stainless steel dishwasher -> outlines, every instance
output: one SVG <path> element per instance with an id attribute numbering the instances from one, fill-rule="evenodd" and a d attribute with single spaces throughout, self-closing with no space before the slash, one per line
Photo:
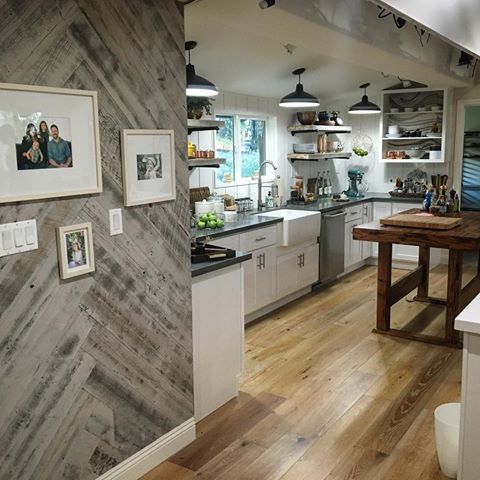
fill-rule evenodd
<path id="1" fill-rule="evenodd" d="M 335 278 L 338 275 L 344 272 L 345 227 L 345 219 L 346 213 L 344 209 L 340 209 L 329 212 L 323 213 L 322 216 L 320 240 L 319 270 L 319 282 L 323 283 Z"/>

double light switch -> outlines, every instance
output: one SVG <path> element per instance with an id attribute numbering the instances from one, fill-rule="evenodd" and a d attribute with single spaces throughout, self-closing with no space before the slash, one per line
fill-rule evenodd
<path id="1" fill-rule="evenodd" d="M 38 249 L 38 244 L 36 220 L 28 220 L 19 222 L 0 225 L 0 257 L 27 251 Z"/>

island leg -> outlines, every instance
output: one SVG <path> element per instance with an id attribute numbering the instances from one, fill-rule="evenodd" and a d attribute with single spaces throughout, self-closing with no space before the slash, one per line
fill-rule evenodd
<path id="1" fill-rule="evenodd" d="M 423 267 L 423 272 L 422 279 L 417 291 L 417 299 L 424 299 L 428 297 L 429 284 L 430 252 L 430 248 L 421 246 L 419 248 L 419 254 L 418 265 Z"/>
<path id="2" fill-rule="evenodd" d="M 447 295 L 446 322 L 445 335 L 446 343 L 453 346 L 458 344 L 459 340 L 458 330 L 457 332 L 454 327 L 455 318 L 458 314 L 460 310 L 460 306 L 462 287 L 463 252 L 460 250 L 454 250 L 452 248 L 449 252 L 448 274 Z"/>
<path id="3" fill-rule="evenodd" d="M 377 291 L 377 330 L 382 331 L 390 331 L 390 319 L 391 307 L 389 301 L 389 296 L 391 287 L 392 269 L 392 243 L 379 242 L 378 257 Z"/>

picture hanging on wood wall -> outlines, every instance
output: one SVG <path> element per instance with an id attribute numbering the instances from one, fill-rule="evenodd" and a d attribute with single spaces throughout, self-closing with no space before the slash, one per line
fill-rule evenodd
<path id="1" fill-rule="evenodd" d="M 0 84 L 0 203 L 97 193 L 102 191 L 101 165 L 98 116 L 97 92 L 11 84 Z"/>
<path id="2" fill-rule="evenodd" d="M 60 227 L 57 228 L 57 238 L 58 256 L 60 276 L 63 280 L 95 271 L 92 229 L 91 223 L 84 223 L 75 225 Z"/>
<path id="3" fill-rule="evenodd" d="M 174 134 L 173 130 L 123 130 L 122 145 L 124 200 L 125 206 L 131 206 L 171 200 L 175 199 L 176 186 L 175 177 L 175 165 Z"/>

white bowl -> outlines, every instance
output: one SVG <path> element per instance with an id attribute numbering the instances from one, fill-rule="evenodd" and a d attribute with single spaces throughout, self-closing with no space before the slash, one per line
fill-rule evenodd
<path id="1" fill-rule="evenodd" d="M 409 113 L 411 112 L 414 112 L 415 110 L 415 108 L 411 107 L 406 107 L 405 106 L 404 111 Z"/>
<path id="2" fill-rule="evenodd" d="M 398 108 L 391 108 L 390 111 L 392 113 L 397 113 L 401 110 Z"/>
<path id="3" fill-rule="evenodd" d="M 442 107 L 439 105 L 433 105 L 430 107 L 431 111 L 440 111 Z"/>
<path id="4" fill-rule="evenodd" d="M 398 138 L 399 138 L 403 135 L 400 133 L 386 133 L 386 137 L 389 138 L 393 138 L 391 139 Z"/>
<path id="5" fill-rule="evenodd" d="M 418 112 L 423 112 L 427 111 L 427 107 L 418 107 Z"/>
<path id="6" fill-rule="evenodd" d="M 427 132 L 426 135 L 428 137 L 434 138 L 438 138 L 442 137 L 442 133 L 441 132 L 435 133 L 431 132 Z"/>

